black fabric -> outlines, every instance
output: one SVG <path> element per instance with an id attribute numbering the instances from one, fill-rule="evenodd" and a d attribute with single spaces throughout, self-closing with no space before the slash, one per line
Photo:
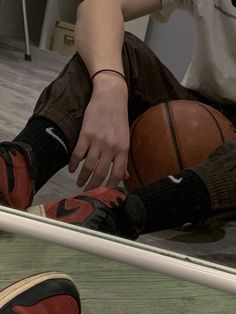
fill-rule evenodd
<path id="1" fill-rule="evenodd" d="M 203 223 L 207 220 L 211 210 L 210 199 L 206 188 L 203 182 L 198 175 L 195 174 L 191 171 L 183 171 L 178 174 L 171 177 L 168 177 L 156 183 L 150 184 L 134 190 L 130 192 L 139 197 L 142 201 L 146 208 L 147 222 L 145 233 L 155 232 L 156 231 L 180 226 L 186 223 L 192 223 L 196 224 Z"/>
<path id="2" fill-rule="evenodd" d="M 63 167 L 68 163 L 71 152 L 65 136 L 59 127 L 55 124 L 49 120 L 44 118 L 38 117 L 30 121 L 22 131 L 12 142 L 21 142 L 29 144 L 32 148 L 35 157 L 37 162 L 37 178 L 35 178 L 36 186 L 35 188 L 37 192 L 47 181 L 51 177 L 59 170 Z"/>

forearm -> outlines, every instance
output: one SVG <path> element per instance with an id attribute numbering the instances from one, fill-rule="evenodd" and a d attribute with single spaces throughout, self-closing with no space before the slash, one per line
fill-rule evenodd
<path id="1" fill-rule="evenodd" d="M 114 0 L 85 0 L 79 7 L 77 12 L 76 35 L 77 48 L 91 75 L 92 75 L 97 71 L 103 69 L 113 69 L 123 73 L 122 56 L 122 49 L 124 34 L 124 18 L 118 1 Z"/>

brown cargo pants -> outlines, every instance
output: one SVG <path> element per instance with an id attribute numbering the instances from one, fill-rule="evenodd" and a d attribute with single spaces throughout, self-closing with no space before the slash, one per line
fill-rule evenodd
<path id="1" fill-rule="evenodd" d="M 128 82 L 129 94 L 128 110 L 130 124 L 141 114 L 150 107 L 159 103 L 179 99 L 186 99 L 190 100 L 197 99 L 218 109 L 236 125 L 236 104 L 231 102 L 225 103 L 218 103 L 204 97 L 181 86 L 167 68 L 163 65 L 155 54 L 141 41 L 133 35 L 129 33 L 125 33 L 125 37 L 122 55 L 125 74 Z M 92 85 L 90 77 L 86 67 L 79 54 L 77 52 L 56 79 L 43 91 L 36 105 L 34 112 L 33 117 L 42 116 L 53 121 L 62 129 L 68 140 L 72 151 L 78 140 L 84 112 L 91 96 L 92 90 Z M 213 212 L 225 216 L 236 214 L 236 139 L 225 143 L 212 153 L 210 157 L 202 163 L 192 169 L 200 176 L 207 186 L 210 195 Z"/>

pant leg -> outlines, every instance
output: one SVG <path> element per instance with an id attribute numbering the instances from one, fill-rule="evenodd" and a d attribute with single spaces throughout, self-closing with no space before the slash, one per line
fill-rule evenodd
<path id="1" fill-rule="evenodd" d="M 190 169 L 201 177 L 206 186 L 210 196 L 212 212 L 212 217 L 209 218 L 218 221 L 222 218 L 223 219 L 232 218 L 236 218 L 236 138 L 226 142 L 222 145 L 217 148 L 214 152 L 212 152 L 208 158 L 198 165 Z"/>
<path id="2" fill-rule="evenodd" d="M 191 95 L 188 90 L 181 86 L 175 78 L 159 60 L 157 56 L 140 40 L 133 35 L 126 32 L 125 35 L 122 55 L 125 74 L 128 82 L 129 92 L 129 118 L 131 123 L 142 113 L 151 106 L 157 103 L 173 99 L 188 99 Z M 66 136 L 71 147 L 71 152 L 78 139 L 85 109 L 90 99 L 92 91 L 92 85 L 90 77 L 86 67 L 78 52 L 76 53 L 56 79 L 44 90 L 39 99 L 34 110 L 33 117 L 42 116 L 52 121 L 60 127 Z"/>
<path id="3" fill-rule="evenodd" d="M 92 83 L 87 69 L 79 54 L 77 52 L 70 60 L 62 71 L 55 80 L 48 85 L 43 91 L 38 100 L 34 109 L 33 116 L 29 119 L 31 120 L 38 117 L 43 117 L 50 120 L 58 126 L 59 126 L 66 137 L 70 147 L 70 151 L 72 152 L 78 138 L 82 123 L 83 115 L 92 93 Z"/>

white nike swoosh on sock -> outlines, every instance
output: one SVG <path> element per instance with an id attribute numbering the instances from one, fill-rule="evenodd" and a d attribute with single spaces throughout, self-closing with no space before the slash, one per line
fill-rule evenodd
<path id="1" fill-rule="evenodd" d="M 171 175 L 169 176 L 168 176 L 170 180 L 177 184 L 180 184 L 182 182 L 183 178 L 178 179 Z"/>
<path id="2" fill-rule="evenodd" d="M 55 139 L 63 146 L 67 153 L 68 153 L 68 150 L 65 144 L 61 138 L 53 132 L 54 128 L 52 127 L 48 127 L 50 128 L 46 128 L 45 131 Z"/>

